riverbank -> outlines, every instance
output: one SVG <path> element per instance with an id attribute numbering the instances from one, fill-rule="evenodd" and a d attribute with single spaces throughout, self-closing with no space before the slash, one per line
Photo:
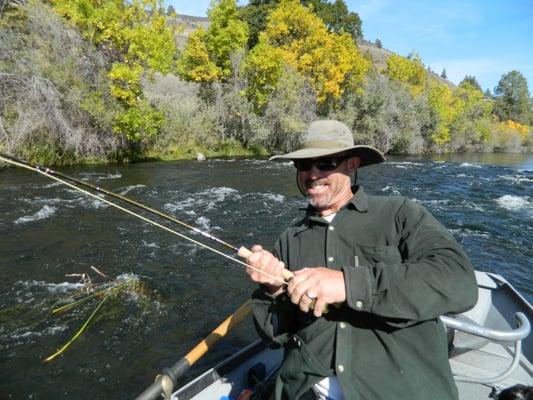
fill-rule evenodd
<path id="1" fill-rule="evenodd" d="M 77 157 L 73 155 L 62 155 L 53 150 L 47 149 L 35 150 L 21 154 L 15 155 L 30 162 L 48 166 L 71 166 L 94 165 L 110 165 L 154 161 L 171 161 L 194 160 L 201 156 L 212 159 L 216 158 L 239 157 L 265 157 L 270 154 L 266 149 L 259 146 L 245 147 L 235 141 L 228 141 L 209 147 L 198 144 L 193 144 L 181 146 L 172 145 L 162 150 L 152 149 L 144 151 L 134 152 L 130 155 L 119 155 L 113 159 L 102 157 Z M 10 154 L 4 146 L 0 146 L 0 153 Z M 0 161 L 0 168 L 7 166 Z"/>

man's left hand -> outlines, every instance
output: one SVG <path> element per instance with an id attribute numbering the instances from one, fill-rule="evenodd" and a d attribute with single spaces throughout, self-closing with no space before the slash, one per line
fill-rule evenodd
<path id="1" fill-rule="evenodd" d="M 343 303 L 346 299 L 346 292 L 343 272 L 321 267 L 314 268 L 304 268 L 294 272 L 294 276 L 290 281 L 288 285 L 287 290 L 293 303 L 298 305 L 303 312 L 309 312 L 312 301 L 316 299 L 313 310 L 313 314 L 317 317 L 321 316 L 326 305 L 336 303 Z"/>

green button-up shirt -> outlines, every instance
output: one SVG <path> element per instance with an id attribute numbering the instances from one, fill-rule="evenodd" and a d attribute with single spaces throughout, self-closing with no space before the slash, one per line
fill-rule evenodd
<path id="1" fill-rule="evenodd" d="M 261 337 L 269 343 L 285 346 L 285 358 L 276 383 L 276 399 L 297 399 L 315 383 L 327 376 L 337 376 L 346 399 L 384 400 L 431 399 L 446 400 L 457 399 L 457 390 L 450 371 L 445 330 L 438 318 L 441 314 L 462 312 L 474 306 L 477 299 L 477 287 L 473 268 L 463 251 L 448 231 L 422 206 L 402 197 L 368 196 L 360 186 L 350 202 L 338 211 L 330 224 L 309 207 L 304 218 L 283 233 L 275 245 L 274 253 L 291 271 L 306 267 L 321 266 L 344 271 L 347 301 L 338 307 L 330 306 L 328 313 L 319 318 L 302 312 L 284 294 L 274 298 L 261 286 L 253 295 L 254 322 Z"/>

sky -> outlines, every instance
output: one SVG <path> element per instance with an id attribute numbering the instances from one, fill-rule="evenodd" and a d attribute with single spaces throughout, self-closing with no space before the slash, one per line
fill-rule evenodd
<path id="1" fill-rule="evenodd" d="M 403 56 L 415 51 L 419 54 L 424 64 L 439 74 L 445 69 L 447 78 L 457 84 L 467 75 L 474 75 L 484 91 L 489 88 L 492 92 L 503 74 L 517 69 L 527 80 L 530 93 L 533 93 L 533 0 L 425 0 L 345 0 L 350 11 L 357 12 L 362 20 L 363 38 L 372 42 L 379 38 L 385 48 Z M 165 0 L 165 6 L 172 4 L 178 13 L 197 16 L 206 16 L 211 0 Z M 248 0 L 239 0 L 238 5 L 245 5 Z"/>

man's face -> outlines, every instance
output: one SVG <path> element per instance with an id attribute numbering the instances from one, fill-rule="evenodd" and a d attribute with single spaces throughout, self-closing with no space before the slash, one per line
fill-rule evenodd
<path id="1" fill-rule="evenodd" d="M 323 215 L 327 215 L 335 212 L 350 200 L 352 196 L 350 177 L 358 167 L 360 163 L 359 157 L 352 157 L 341 162 L 334 170 L 328 171 L 322 171 L 315 164 L 308 171 L 298 171 L 298 179 L 309 200 L 309 203 L 313 206 Z"/>

